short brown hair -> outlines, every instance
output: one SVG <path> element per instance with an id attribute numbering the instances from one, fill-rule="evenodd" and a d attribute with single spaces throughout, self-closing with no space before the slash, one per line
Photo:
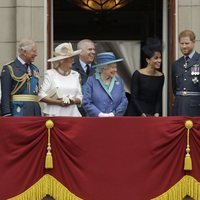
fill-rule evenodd
<path id="1" fill-rule="evenodd" d="M 190 30 L 184 30 L 179 33 L 179 37 L 178 38 L 180 43 L 180 39 L 183 37 L 189 37 L 192 42 L 195 42 L 196 37 L 194 32 Z"/>

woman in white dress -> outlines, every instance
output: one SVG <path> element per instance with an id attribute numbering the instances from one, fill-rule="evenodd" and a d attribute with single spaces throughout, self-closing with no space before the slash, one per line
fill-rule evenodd
<path id="1" fill-rule="evenodd" d="M 71 43 L 62 43 L 55 48 L 55 56 L 47 61 L 53 62 L 54 68 L 46 71 L 44 76 L 44 80 L 42 84 L 40 89 L 39 96 L 40 101 L 46 103 L 43 112 L 44 116 L 72 116 L 77 117 L 81 116 L 81 115 L 77 107 L 81 105 L 82 101 L 82 94 L 81 89 L 80 78 L 79 73 L 71 69 L 74 61 L 74 56 L 80 54 L 81 50 L 73 51 Z"/>

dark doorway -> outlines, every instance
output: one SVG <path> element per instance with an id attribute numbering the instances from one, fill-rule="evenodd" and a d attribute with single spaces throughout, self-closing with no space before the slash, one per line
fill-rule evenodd
<path id="1" fill-rule="evenodd" d="M 156 36 L 162 39 L 162 18 L 163 6 L 162 1 L 158 0 L 129 0 L 128 5 L 118 10 L 99 14 L 91 11 L 87 11 L 77 6 L 69 0 L 53 0 L 53 11 L 54 33 L 54 41 L 69 40 L 79 40 L 85 38 L 89 38 L 93 40 L 138 40 L 143 41 L 148 37 L 152 37 Z"/>
<path id="2" fill-rule="evenodd" d="M 113 11 L 100 13 L 96 13 L 92 11 L 88 11 L 81 8 L 75 4 L 73 0 L 53 0 L 53 18 L 54 44 L 60 43 L 62 41 L 66 41 L 75 42 L 85 38 L 88 38 L 94 41 L 115 41 L 119 40 L 132 41 L 140 41 L 142 47 L 147 37 L 158 37 L 162 41 L 162 33 L 163 11 L 163 5 L 162 1 L 158 0 L 127 0 L 129 3 L 124 7 L 120 9 Z M 143 59 L 143 53 L 142 51 L 139 60 L 139 67 L 143 67 L 146 63 L 145 59 Z M 129 79 L 125 81 L 128 86 L 131 74 L 126 74 L 125 71 L 122 75 L 125 79 Z"/>
<path id="3" fill-rule="evenodd" d="M 126 0 L 129 2 L 128 5 L 120 9 L 114 11 L 101 13 L 101 14 L 90 11 L 85 10 L 75 5 L 73 0 L 53 0 L 53 37 L 54 45 L 63 41 L 68 42 L 75 42 L 85 38 L 88 38 L 94 41 L 102 42 L 115 41 L 140 41 L 141 48 L 148 37 L 158 37 L 161 41 L 163 35 L 162 31 L 163 27 L 163 0 Z M 123 67 L 119 69 L 119 74 L 123 79 L 125 83 L 128 93 L 130 90 L 130 81 L 133 70 L 130 74 L 127 70 L 127 66 L 123 66 Z M 141 52 L 137 59 L 139 60 L 137 67 L 142 67 L 146 64 L 143 58 L 143 53 Z"/>

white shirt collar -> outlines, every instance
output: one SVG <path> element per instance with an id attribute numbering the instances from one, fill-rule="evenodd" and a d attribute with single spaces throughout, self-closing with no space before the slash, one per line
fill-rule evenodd
<path id="1" fill-rule="evenodd" d="M 86 63 L 79 59 L 81 65 L 84 71 L 86 72 L 87 67 L 86 66 L 87 64 Z M 91 68 L 91 64 L 88 64 L 90 66 Z"/>
<path id="2" fill-rule="evenodd" d="M 22 60 L 20 56 L 17 56 L 17 59 L 24 65 L 26 63 L 23 59 Z"/>
<path id="3" fill-rule="evenodd" d="M 195 51 L 193 51 L 188 55 L 190 59 L 192 58 L 195 53 Z M 185 55 L 185 57 L 186 57 L 186 56 Z"/>

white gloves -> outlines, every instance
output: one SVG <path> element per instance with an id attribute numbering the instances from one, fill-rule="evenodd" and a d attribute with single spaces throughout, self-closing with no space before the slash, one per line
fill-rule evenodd
<path id="1" fill-rule="evenodd" d="M 98 116 L 99 117 L 113 117 L 115 115 L 111 112 L 112 113 L 104 113 L 100 112 Z"/>
<path id="2" fill-rule="evenodd" d="M 69 105 L 71 102 L 71 101 L 74 102 L 75 101 L 74 97 L 66 96 L 65 95 L 62 99 L 64 103 Z"/>
<path id="3" fill-rule="evenodd" d="M 65 105 L 66 104 L 70 104 L 70 100 L 69 97 L 65 96 L 67 97 L 63 97 L 62 99 Z"/>
<path id="4" fill-rule="evenodd" d="M 112 113 L 108 113 L 109 118 L 110 117 L 114 117 L 115 116 L 114 113 L 110 112 Z"/>

